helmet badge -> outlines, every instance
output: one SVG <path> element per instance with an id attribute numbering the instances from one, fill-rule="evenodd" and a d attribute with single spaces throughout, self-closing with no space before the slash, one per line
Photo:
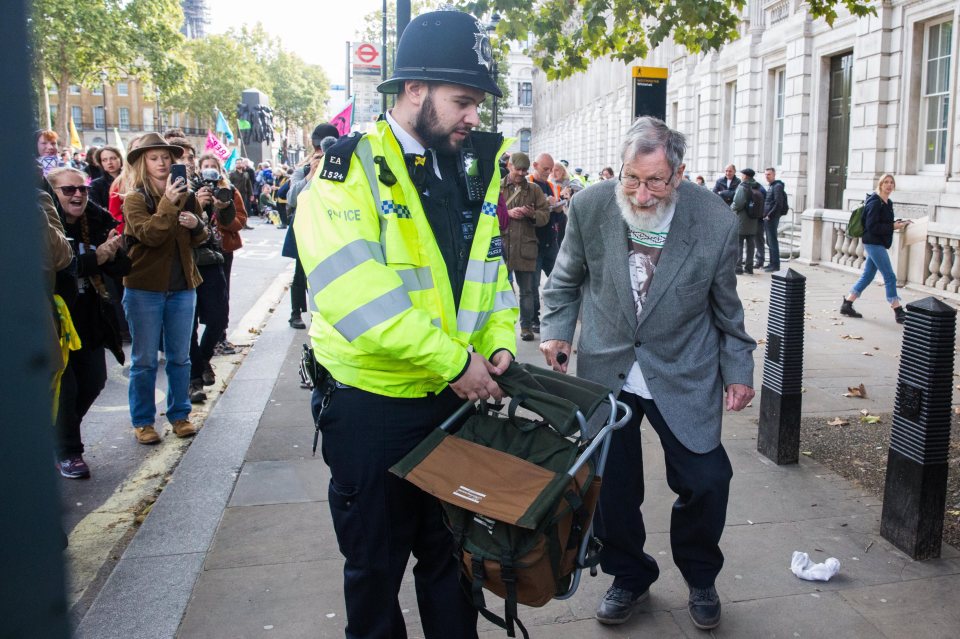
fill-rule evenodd
<path id="1" fill-rule="evenodd" d="M 481 30 L 479 30 L 480 25 L 478 24 L 478 32 L 474 34 L 475 38 L 475 43 L 473 49 L 476 53 L 478 58 L 478 64 L 486 68 L 487 71 L 490 72 L 493 60 L 492 47 L 488 36 Z"/>

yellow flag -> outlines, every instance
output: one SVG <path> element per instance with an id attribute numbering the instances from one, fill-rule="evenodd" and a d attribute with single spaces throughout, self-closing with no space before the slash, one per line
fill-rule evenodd
<path id="1" fill-rule="evenodd" d="M 83 146 L 79 135 L 74 123 L 74 121 L 71 114 L 69 122 L 70 143 L 71 147 L 75 149 L 82 150 Z"/>

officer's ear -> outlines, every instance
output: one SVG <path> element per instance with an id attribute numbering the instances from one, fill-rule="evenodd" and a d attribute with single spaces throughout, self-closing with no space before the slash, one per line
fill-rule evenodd
<path id="1" fill-rule="evenodd" d="M 429 83 L 419 80 L 410 80 L 404 82 L 403 88 L 403 92 L 406 98 L 415 106 L 420 107 L 426 99 L 430 88 Z"/>

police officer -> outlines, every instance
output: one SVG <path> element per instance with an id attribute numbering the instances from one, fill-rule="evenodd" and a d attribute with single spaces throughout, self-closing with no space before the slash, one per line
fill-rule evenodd
<path id="1" fill-rule="evenodd" d="M 322 436 L 322 456 L 331 469 L 329 504 L 341 552 L 345 556 L 344 581 L 348 637 L 406 637 L 404 618 L 397 598 L 405 568 L 412 552 L 421 624 L 426 638 L 476 637 L 476 612 L 461 589 L 453 539 L 442 523 L 440 503 L 387 471 L 467 400 L 501 397 L 495 378 L 507 368 L 516 350 L 517 305 L 503 261 L 496 209 L 500 180 L 496 160 L 509 145 L 499 134 L 477 133 L 478 107 L 487 94 L 502 95 L 491 77 L 492 51 L 485 30 L 472 16 L 456 11 L 436 11 L 412 19 L 399 40 L 394 76 L 379 86 L 380 92 L 397 94 L 396 104 L 368 133 L 343 137 L 327 151 L 319 174 L 299 196 L 295 228 L 299 254 L 307 274 L 312 312 L 311 338 L 316 360 L 330 375 L 313 393 L 313 412 Z"/>

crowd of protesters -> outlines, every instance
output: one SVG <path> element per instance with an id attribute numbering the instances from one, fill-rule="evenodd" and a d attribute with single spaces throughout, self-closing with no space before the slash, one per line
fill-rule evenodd
<path id="1" fill-rule="evenodd" d="M 128 360 L 122 345 L 129 344 L 129 409 L 133 434 L 140 444 L 160 443 L 163 429 L 157 427 L 156 386 L 162 351 L 167 384 L 165 417 L 177 437 L 191 437 L 198 429 L 190 420 L 192 405 L 206 401 L 205 387 L 215 384 L 216 376 L 211 361 L 215 354 L 234 354 L 237 348 L 226 339 L 229 310 L 230 276 L 234 252 L 242 247 L 241 230 L 247 227 L 248 208 L 258 213 L 255 184 L 274 192 L 274 181 L 268 162 L 255 171 L 247 161 L 239 160 L 233 173 L 247 180 L 236 187 L 217 156 L 209 154 L 200 155 L 178 128 L 163 133 L 147 133 L 132 140 L 126 152 L 114 146 L 93 147 L 84 154 L 58 149 L 58 134 L 49 130 L 36 132 L 38 210 L 43 214 L 51 306 L 51 341 L 58 344 L 58 367 L 51 371 L 57 469 L 65 478 L 89 478 L 91 470 L 85 461 L 81 422 L 106 385 L 108 350 L 121 366 Z"/>

